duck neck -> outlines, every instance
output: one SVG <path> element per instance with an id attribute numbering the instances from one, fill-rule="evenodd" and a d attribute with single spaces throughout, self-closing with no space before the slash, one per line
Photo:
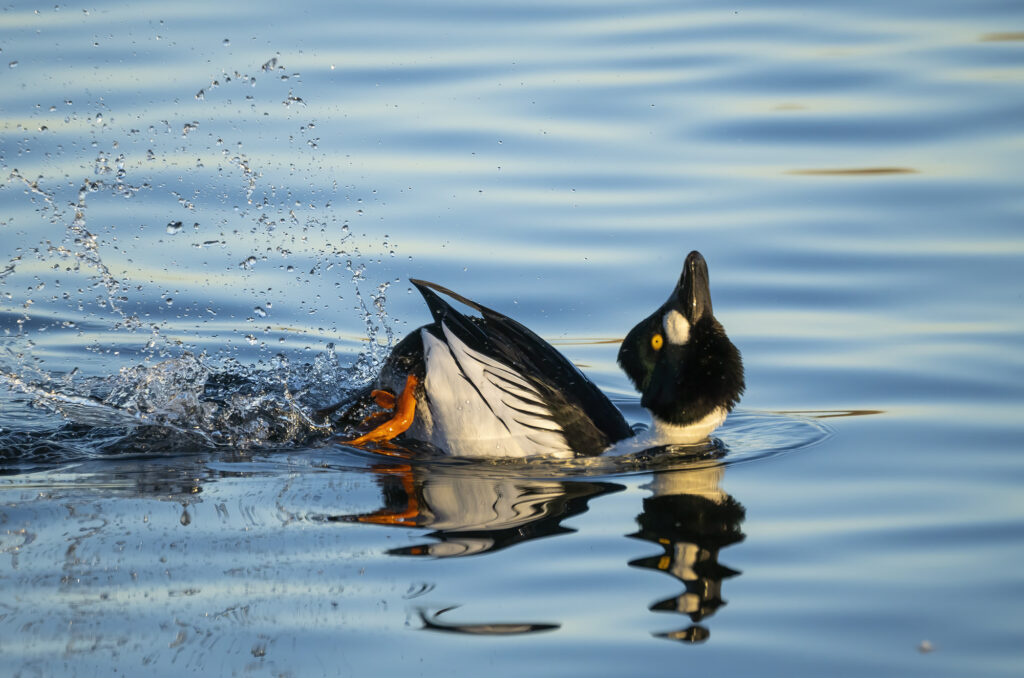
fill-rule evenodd
<path id="1" fill-rule="evenodd" d="M 707 439 L 710 433 L 723 423 L 728 413 L 727 408 L 719 407 L 700 420 L 685 426 L 674 425 L 660 420 L 652 415 L 653 422 L 651 428 L 641 432 L 635 436 L 618 441 L 606 452 L 612 455 L 618 455 L 634 453 L 647 449 L 670 445 L 689 445 L 703 442 Z"/>
<path id="2" fill-rule="evenodd" d="M 725 421 L 728 411 L 723 407 L 718 407 L 700 420 L 682 426 L 673 424 L 660 420 L 657 416 L 653 416 L 653 423 L 649 435 L 658 444 L 690 444 L 700 442 L 704 440 Z"/>

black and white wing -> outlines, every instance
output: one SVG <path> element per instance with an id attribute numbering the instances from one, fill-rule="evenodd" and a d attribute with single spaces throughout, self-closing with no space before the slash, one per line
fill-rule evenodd
<path id="1" fill-rule="evenodd" d="M 432 430 L 430 438 L 457 454 L 459 448 L 475 456 L 526 456 L 536 454 L 563 456 L 598 454 L 616 441 L 633 435 L 623 416 L 604 394 L 557 350 L 520 323 L 435 284 L 418 280 L 411 280 L 424 297 L 435 321 L 422 330 Z M 482 314 L 480 318 L 469 318 L 456 310 L 435 292 L 445 294 Z"/>

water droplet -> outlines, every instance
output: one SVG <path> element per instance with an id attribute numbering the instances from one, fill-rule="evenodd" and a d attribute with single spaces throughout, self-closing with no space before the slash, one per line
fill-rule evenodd
<path id="1" fill-rule="evenodd" d="M 230 40 L 231 39 L 225 38 L 224 40 L 223 38 L 222 45 L 226 47 L 231 45 Z"/>
<path id="2" fill-rule="evenodd" d="M 100 126 L 103 122 L 103 117 L 101 113 L 97 113 L 94 119 L 94 123 Z"/>
<path id="3" fill-rule="evenodd" d="M 16 60 L 14 60 L 9 62 L 9 68 L 13 69 L 17 67 L 19 62 Z"/>
<path id="4" fill-rule="evenodd" d="M 169 297 L 168 296 L 165 300 L 166 305 L 169 306 L 173 305 L 173 298 Z"/>
<path id="5" fill-rule="evenodd" d="M 166 232 L 173 235 L 179 232 L 183 228 L 183 224 L 180 220 L 176 222 L 172 222 L 167 224 L 166 228 Z"/>
<path id="6" fill-rule="evenodd" d="M 258 306 L 254 308 L 254 314 L 257 316 L 262 318 L 267 316 L 267 312 L 261 307 Z"/>
<path id="7" fill-rule="evenodd" d="M 251 345 L 255 345 L 258 341 L 256 337 L 255 336 L 251 334 L 247 334 L 245 337 L 246 341 Z"/>

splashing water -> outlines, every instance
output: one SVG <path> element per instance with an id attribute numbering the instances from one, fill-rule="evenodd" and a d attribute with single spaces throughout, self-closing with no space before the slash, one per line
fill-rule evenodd
<path id="1" fill-rule="evenodd" d="M 191 105 L 199 111 L 215 109 L 208 119 L 192 112 L 183 120 L 159 120 L 138 129 L 120 127 L 116 116 L 103 101 L 80 113 L 68 99 L 67 124 L 86 119 L 93 142 L 81 151 L 80 175 L 39 176 L 0 164 L 7 177 L 0 190 L 22 191 L 33 211 L 5 215 L 2 225 L 21 228 L 9 259 L 0 263 L 0 431 L 3 463 L 65 462 L 115 453 L 291 446 L 323 431 L 311 414 L 371 380 L 394 340 L 385 295 L 389 283 L 375 283 L 362 260 L 339 201 L 361 203 L 355 185 L 319 187 L 314 170 L 308 187 L 294 185 L 304 157 L 313 168 L 324 163 L 317 146 L 299 139 L 293 165 L 283 174 L 246 147 L 245 125 L 225 126 L 219 110 L 233 108 L 231 100 L 217 95 L 230 86 L 253 86 L 264 77 L 268 86 L 263 96 L 249 95 L 254 119 L 265 130 L 268 117 L 306 132 L 314 123 L 290 121 L 310 102 L 299 94 L 300 74 L 287 75 L 275 56 L 249 74 L 225 70 L 200 89 Z M 352 284 L 339 297 L 349 296 L 369 342 L 338 329 L 334 323 L 346 315 L 333 303 L 316 303 L 319 288 L 336 289 L 342 261 Z M 188 270 L 175 263 L 192 246 L 210 254 L 203 270 Z M 116 200 L 143 201 L 132 214 L 153 213 L 152 223 L 135 224 L 120 214 Z M 195 189 L 181 189 L 179 164 L 184 153 L 195 156 Z M 332 320 L 315 331 L 290 319 L 303 310 L 309 315 L 330 312 Z M 80 370 L 68 347 L 94 352 L 97 363 Z M 10 428 L 12 413 L 24 413 L 39 426 Z M 186 232 L 182 211 L 202 216 Z M 267 336 L 277 332 L 280 349 L 272 349 Z M 339 352 L 335 337 L 349 344 Z M 74 152 L 59 146 L 54 155 Z"/>
<path id="2" fill-rule="evenodd" d="M 32 407 L 60 417 L 34 436 L 0 429 L 1 462 L 8 464 L 40 463 L 41 459 L 61 464 L 114 454 L 181 453 L 226 449 L 237 455 L 257 447 L 266 450 L 296 447 L 322 437 L 333 429 L 314 420 L 314 411 L 345 396 L 352 369 L 342 364 L 332 347 L 311 362 L 293 366 L 285 356 L 251 365 L 224 360 L 219 366 L 206 356 L 188 353 L 150 365 L 133 365 L 110 377 L 77 378 L 73 374 L 38 384 L 11 373 L 0 373 L 0 383 L 13 392 L 28 397 Z"/>

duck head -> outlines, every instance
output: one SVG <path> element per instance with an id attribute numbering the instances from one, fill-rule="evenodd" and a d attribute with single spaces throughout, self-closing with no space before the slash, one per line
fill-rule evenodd
<path id="1" fill-rule="evenodd" d="M 667 301 L 657 310 L 634 327 L 625 338 L 618 354 L 618 362 L 642 396 L 641 404 L 652 413 L 656 426 L 679 429 L 698 426 L 703 422 L 714 422 L 708 432 L 720 423 L 738 401 L 745 387 L 741 354 L 728 338 L 724 329 L 713 315 L 707 264 L 699 252 L 693 251 L 687 257 L 678 283 Z"/>

